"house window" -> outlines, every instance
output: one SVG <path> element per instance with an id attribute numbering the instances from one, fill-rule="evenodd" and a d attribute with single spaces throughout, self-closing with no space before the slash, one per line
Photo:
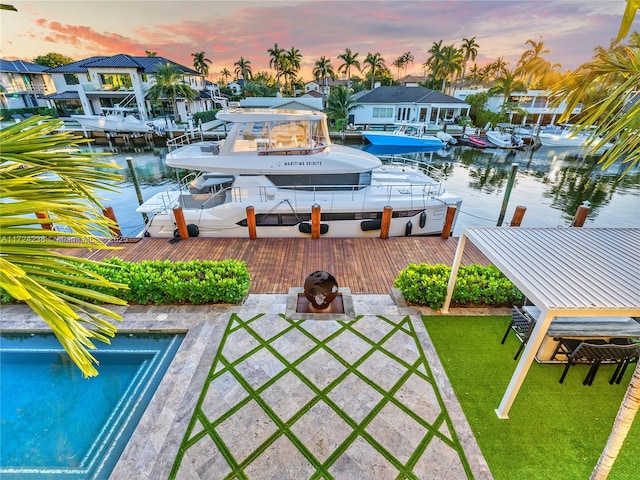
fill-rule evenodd
<path id="1" fill-rule="evenodd" d="M 132 82 L 130 74 L 100 74 L 100 78 L 103 90 L 126 90 L 132 88 Z"/>
<path id="2" fill-rule="evenodd" d="M 77 75 L 75 74 L 64 74 L 65 83 L 68 85 L 77 85 L 80 83 Z"/>
<path id="3" fill-rule="evenodd" d="M 389 107 L 374 107 L 373 110 L 373 118 L 393 118 L 393 108 Z"/>
<path id="4" fill-rule="evenodd" d="M 142 82 L 147 82 L 147 75 L 146 73 L 142 73 L 140 76 Z"/>

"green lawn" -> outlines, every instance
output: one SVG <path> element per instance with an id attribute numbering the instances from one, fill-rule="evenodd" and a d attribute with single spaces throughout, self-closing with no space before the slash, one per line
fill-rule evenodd
<path id="1" fill-rule="evenodd" d="M 539 479 L 583 480 L 588 478 L 600 455 L 609 435 L 618 409 L 630 380 L 635 363 L 628 369 L 620 385 L 610 385 L 608 381 L 614 367 L 607 365 L 601 367 L 592 386 L 583 386 L 582 382 L 587 371 L 587 365 L 578 365 L 571 368 L 563 384 L 558 383 L 564 365 L 533 364 L 511 409 L 507 420 L 498 419 L 495 412 L 517 364 L 513 359 L 518 346 L 517 340 L 512 333 L 503 346 L 500 342 L 509 321 L 509 317 L 469 317 L 425 316 L 423 320 L 481 449 L 496 480 Z M 640 478 L 640 420 L 636 419 L 608 480 L 626 480 Z"/>

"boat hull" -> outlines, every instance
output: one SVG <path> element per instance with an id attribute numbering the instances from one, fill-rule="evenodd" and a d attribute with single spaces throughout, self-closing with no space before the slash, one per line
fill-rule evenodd
<path id="1" fill-rule="evenodd" d="M 413 146 L 420 147 L 443 148 L 444 144 L 441 140 L 434 136 L 420 136 L 399 135 L 392 132 L 363 132 L 362 136 L 373 145 L 384 146 Z"/>
<path id="2" fill-rule="evenodd" d="M 507 133 L 507 134 L 501 132 L 488 131 L 486 134 L 487 140 L 493 145 L 499 148 L 506 149 L 518 149 L 523 148 L 524 142 L 519 138 Z"/>
<path id="3" fill-rule="evenodd" d="M 448 205 L 456 205 L 458 212 L 461 202 L 459 198 L 451 196 L 450 202 L 431 202 L 419 210 L 412 210 L 413 215 L 392 218 L 389 227 L 389 236 L 413 236 L 441 234 L 446 216 Z M 213 210 L 209 212 L 195 209 L 182 209 L 186 224 L 197 225 L 198 236 L 216 238 L 250 238 L 249 229 L 243 221 L 246 217 L 246 207 L 251 205 L 236 205 L 236 214 L 225 220 L 216 214 Z M 289 225 L 256 225 L 256 234 L 257 238 L 290 238 L 294 237 L 307 238 L 311 237 L 311 223 L 309 217 L 311 206 L 294 214 L 290 208 L 280 209 L 269 204 L 254 209 L 257 218 L 263 215 L 299 215 L 303 221 Z M 321 237 L 341 238 L 380 237 L 382 219 L 366 218 L 343 220 L 324 220 L 325 211 L 320 206 L 323 217 L 321 223 Z M 176 236 L 175 218 L 171 211 L 156 213 L 142 234 L 146 236 L 172 238 Z M 333 212 L 335 216 L 346 215 L 346 213 Z"/>
<path id="4" fill-rule="evenodd" d="M 126 132 L 151 133 L 154 131 L 153 127 L 136 119 L 129 120 L 125 119 L 119 120 L 112 119 L 107 116 L 81 115 L 72 115 L 71 117 L 79 123 L 84 129 L 89 130 L 116 132 Z"/>

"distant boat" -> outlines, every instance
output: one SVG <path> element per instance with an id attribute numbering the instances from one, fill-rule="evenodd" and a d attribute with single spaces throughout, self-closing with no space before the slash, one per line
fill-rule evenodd
<path id="1" fill-rule="evenodd" d="M 492 144 L 500 148 L 507 149 L 519 149 L 524 147 L 524 141 L 518 136 L 514 132 L 513 126 L 509 124 L 498 124 L 494 130 L 490 130 L 486 132 L 487 140 Z"/>
<path id="2" fill-rule="evenodd" d="M 466 135 L 457 140 L 460 145 L 478 149 L 483 149 L 488 147 L 487 143 L 475 137 Z"/>
<path id="3" fill-rule="evenodd" d="M 105 115 L 71 115 L 71 117 L 79 123 L 86 130 L 93 130 L 113 132 L 126 132 L 149 133 L 156 131 L 156 126 L 153 121 L 146 122 L 141 120 L 135 115 L 131 109 L 115 108 L 103 108 Z M 165 120 L 157 120 L 159 126 L 164 124 Z"/>
<path id="4" fill-rule="evenodd" d="M 434 147 L 442 148 L 446 145 L 442 140 L 435 136 L 427 133 L 427 123 L 401 123 L 392 131 L 363 131 L 362 136 L 369 142 L 374 145 L 397 146 L 411 146 Z"/>
<path id="5" fill-rule="evenodd" d="M 544 127 L 537 135 L 542 146 L 553 147 L 567 147 L 588 148 L 599 140 L 598 138 L 593 136 L 592 129 L 588 128 L 584 129 L 579 132 L 575 132 L 573 125 L 566 124 L 555 127 Z M 604 150 L 611 147 L 611 144 L 607 144 L 601 149 Z"/>

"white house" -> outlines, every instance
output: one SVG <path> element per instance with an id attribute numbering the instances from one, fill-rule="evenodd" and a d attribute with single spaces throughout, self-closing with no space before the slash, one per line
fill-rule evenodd
<path id="1" fill-rule="evenodd" d="M 126 108 L 138 113 L 143 121 L 151 117 L 152 106 L 147 97 L 148 89 L 154 85 L 156 68 L 160 65 L 171 64 L 182 73 L 182 81 L 202 95 L 194 101 L 187 102 L 182 99 L 177 99 L 178 120 L 186 121 L 193 113 L 213 109 L 213 100 L 206 86 L 206 79 L 201 73 L 162 57 L 133 56 L 122 54 L 108 57 L 102 56 L 93 57 L 47 70 L 55 84 L 57 93 L 45 97 L 55 105 L 62 117 L 74 114 L 97 115 L 104 113 L 105 109 L 117 107 Z"/>
<path id="2" fill-rule="evenodd" d="M 369 128 L 374 127 L 393 127 L 393 124 L 401 122 L 426 122 L 435 126 L 441 125 L 446 122 L 453 122 L 457 117 L 469 115 L 470 106 L 464 101 L 439 92 L 422 87 L 381 86 L 374 89 L 356 93 L 353 98 L 360 107 L 352 110 L 349 117 L 349 123 L 357 127 Z"/>
<path id="3" fill-rule="evenodd" d="M 518 108 L 527 112 L 524 116 L 515 112 L 510 113 L 511 121 L 519 124 L 530 123 L 540 125 L 555 124 L 557 119 L 564 111 L 567 103 L 563 102 L 556 106 L 552 106 L 550 98 L 550 92 L 546 90 L 529 90 L 526 92 L 512 92 L 509 99 L 516 104 Z M 500 112 L 503 104 L 504 98 L 502 94 L 497 94 L 490 97 L 485 108 L 493 112 Z M 457 99 L 465 100 L 470 95 L 486 92 L 489 88 L 482 88 L 478 89 L 457 90 L 454 95 Z M 573 110 L 572 114 L 579 114 L 582 110 L 581 104 Z"/>
<path id="4" fill-rule="evenodd" d="M 51 76 L 47 73 L 48 67 L 20 60 L 11 61 L 0 59 L 0 101 L 2 109 L 17 109 L 49 106 L 47 102 L 42 96 L 55 92 L 55 86 Z"/>

